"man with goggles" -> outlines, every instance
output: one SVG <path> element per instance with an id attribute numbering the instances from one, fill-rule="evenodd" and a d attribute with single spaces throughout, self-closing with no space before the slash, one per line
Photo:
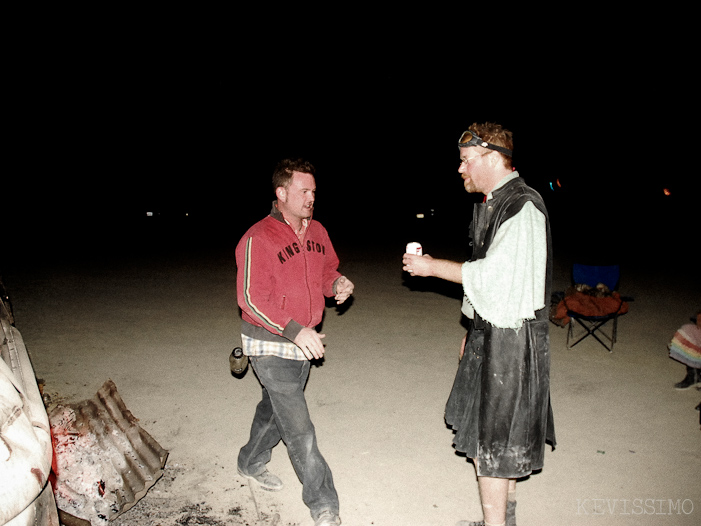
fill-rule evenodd
<path id="1" fill-rule="evenodd" d="M 445 411 L 445 421 L 455 430 L 454 447 L 474 461 L 484 517 L 480 522 L 459 521 L 457 526 L 515 526 L 515 481 L 543 468 L 545 441 L 555 444 L 549 385 L 549 344 L 548 307 L 552 269 L 550 233 L 547 211 L 540 195 L 528 186 L 513 168 L 511 162 L 513 143 L 511 132 L 496 124 L 473 124 L 459 139 L 460 172 L 466 191 L 486 194 L 485 202 L 476 204 L 470 229 L 473 251 L 469 261 L 457 262 L 407 254 L 403 256 L 404 270 L 415 276 L 432 276 L 462 284 L 464 293 L 462 312 L 470 320 L 469 329 L 460 346 L 460 363 Z"/>

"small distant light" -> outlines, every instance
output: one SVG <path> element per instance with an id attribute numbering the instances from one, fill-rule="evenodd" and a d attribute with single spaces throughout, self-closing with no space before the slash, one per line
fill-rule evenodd
<path id="1" fill-rule="evenodd" d="M 149 217 L 153 217 L 154 213 L 153 215 L 153 212 L 146 212 L 146 216 Z"/>
<path id="2" fill-rule="evenodd" d="M 423 219 L 425 218 L 425 214 L 421 213 L 416 214 L 416 216 L 418 219 Z"/>
<path id="3" fill-rule="evenodd" d="M 667 188 L 666 187 L 663 191 L 663 192 L 665 196 L 669 196 L 671 195 L 671 191 Z"/>

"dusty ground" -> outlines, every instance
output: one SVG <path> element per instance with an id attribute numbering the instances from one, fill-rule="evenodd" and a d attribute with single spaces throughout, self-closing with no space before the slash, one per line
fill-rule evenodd
<path id="1" fill-rule="evenodd" d="M 149 433 L 170 453 L 164 476 L 134 508 L 114 522 L 115 526 L 234 525 L 311 525 L 311 519 L 301 500 L 301 488 L 282 443 L 275 449 L 270 467 L 287 485 L 279 494 L 260 491 L 236 475 L 236 455 L 246 439 L 261 389 L 250 369 L 241 380 L 229 374 L 228 355 L 239 340 L 233 247 L 185 242 L 164 247 L 155 242 L 130 251 L 128 245 L 100 253 L 38 250 L 3 267 L 4 280 L 12 296 L 17 323 L 34 361 L 36 372 L 53 398 L 74 401 L 92 397 L 106 379 L 113 379 L 128 407 Z M 457 366 L 458 344 L 464 332 L 459 323 L 459 290 L 424 281 L 417 290 L 402 276 L 400 259 L 404 243 L 415 239 L 401 239 L 393 246 L 338 246 L 343 270 L 356 284 L 355 300 L 344 313 L 328 307 L 324 324 L 327 359 L 312 370 L 306 393 L 321 449 L 333 471 L 340 498 L 344 526 L 448 526 L 460 519 L 480 518 L 474 468 L 451 448 L 452 433 L 443 422 L 443 410 Z M 671 386 L 685 374 L 682 366 L 667 357 L 666 346 L 675 330 L 699 307 L 701 289 L 686 273 L 625 267 L 621 291 L 635 297 L 630 313 L 620 320 L 619 341 L 611 355 L 590 338 L 570 351 L 565 346 L 565 330 L 552 326 L 552 395 L 559 446 L 546 454 L 545 470 L 518 484 L 518 524 L 523 525 L 689 525 L 701 523 L 701 434 L 696 406 L 701 399 L 698 390 L 676 391 Z M 567 286 L 570 260 L 564 255 L 557 260 L 556 290 Z"/>

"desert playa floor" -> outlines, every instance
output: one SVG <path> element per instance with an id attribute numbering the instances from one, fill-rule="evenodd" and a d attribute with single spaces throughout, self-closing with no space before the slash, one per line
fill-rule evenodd
<path id="1" fill-rule="evenodd" d="M 235 268 L 232 243 L 159 243 L 157 238 L 131 251 L 118 244 L 102 251 L 39 249 L 3 265 L 4 281 L 11 295 L 16 320 L 36 368 L 53 400 L 76 401 L 92 397 L 107 379 L 113 379 L 130 411 L 169 454 L 164 476 L 136 506 L 113 522 L 117 526 L 233 525 L 309 525 L 313 523 L 301 499 L 301 488 L 282 443 L 275 448 L 270 467 L 287 485 L 275 494 L 252 487 L 235 473 L 238 449 L 245 443 L 261 389 L 250 368 L 242 379 L 231 376 L 227 357 L 238 341 L 239 316 L 235 300 Z M 328 355 L 322 364 L 313 367 L 306 393 L 321 450 L 332 469 L 340 498 L 344 526 L 452 526 L 457 520 L 481 518 L 473 466 L 451 448 L 452 434 L 443 421 L 443 411 L 458 363 L 458 344 L 464 333 L 460 323 L 460 290 L 434 281 L 416 283 L 402 274 L 400 260 L 406 238 L 393 244 L 337 246 L 344 272 L 357 286 L 352 304 L 346 309 L 327 308 L 323 328 Z M 699 308 L 701 279 L 689 280 L 690 271 L 630 265 L 623 267 L 620 291 L 636 299 L 619 324 L 619 340 L 611 354 L 590 338 L 568 351 L 565 330 L 551 324 L 552 392 L 558 447 L 546 453 L 545 469 L 518 484 L 517 516 L 519 525 L 695 525 L 701 523 L 701 434 L 697 406 L 701 393 L 695 389 L 676 391 L 672 385 L 684 376 L 684 367 L 668 358 L 666 347 L 675 331 Z M 569 285 L 570 255 L 556 256 L 555 291 Z M 451 257 L 450 251 L 437 248 L 433 256 Z"/>

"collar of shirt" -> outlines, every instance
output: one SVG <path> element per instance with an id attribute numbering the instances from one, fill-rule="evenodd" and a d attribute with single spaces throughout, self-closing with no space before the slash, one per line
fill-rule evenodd
<path id="1" fill-rule="evenodd" d="M 308 228 L 309 224 L 309 220 L 307 219 L 302 219 L 301 226 L 300 230 L 298 231 L 294 228 L 290 222 L 285 219 L 285 221 L 292 229 L 295 233 L 299 240 L 302 241 Z"/>
<path id="2" fill-rule="evenodd" d="M 303 219 L 302 221 L 301 228 L 298 232 L 287 219 L 283 215 L 277 207 L 277 201 L 273 201 L 272 210 L 270 215 L 274 218 L 289 225 L 295 233 L 295 234 L 301 242 L 305 235 L 307 230 L 310 223 L 310 219 Z"/>
<path id="3" fill-rule="evenodd" d="M 510 181 L 520 176 L 517 171 L 513 171 L 512 173 L 508 175 L 501 179 L 493 189 L 489 192 L 485 198 L 484 202 L 493 199 L 493 192 L 503 186 Z"/>

